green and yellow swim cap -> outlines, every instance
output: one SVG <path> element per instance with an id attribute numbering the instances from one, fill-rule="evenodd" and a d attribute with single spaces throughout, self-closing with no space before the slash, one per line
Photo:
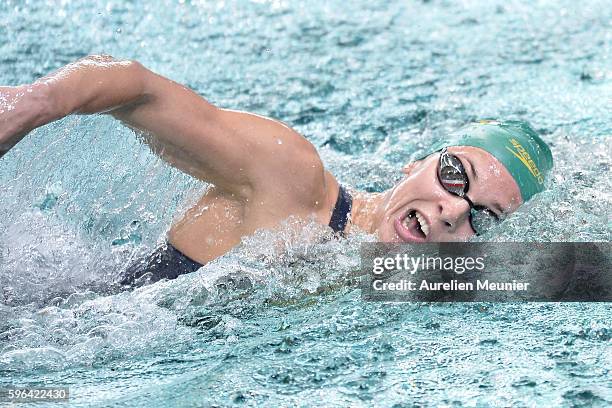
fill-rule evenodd
<path id="1" fill-rule="evenodd" d="M 467 125 L 451 134 L 441 142 L 441 147 L 456 146 L 471 146 L 480 148 L 490 153 L 502 163 L 514 178 L 520 189 L 523 201 L 529 200 L 533 195 L 544 190 L 544 184 L 545 178 L 553 166 L 552 154 L 548 146 L 526 121 L 509 121 L 481 120 Z"/>

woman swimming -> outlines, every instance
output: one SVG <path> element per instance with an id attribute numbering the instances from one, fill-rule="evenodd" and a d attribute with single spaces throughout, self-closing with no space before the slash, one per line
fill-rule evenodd
<path id="1" fill-rule="evenodd" d="M 339 233 L 347 234 L 356 229 L 376 234 L 380 241 L 417 243 L 466 240 L 514 211 L 524 202 L 544 188 L 544 178 L 552 167 L 552 155 L 547 145 L 525 121 L 482 121 L 470 124 L 450 135 L 446 142 L 432 149 L 432 154 L 403 166 L 404 180 L 383 193 L 347 192 L 324 167 L 314 145 L 282 122 L 249 113 L 217 108 L 189 89 L 150 71 L 137 62 L 117 60 L 108 56 L 90 56 L 69 65 L 31 84 L 14 87 L 0 87 L 0 158 L 34 129 L 71 114 L 110 114 L 131 128 L 143 132 L 143 138 L 153 151 L 172 166 L 213 185 L 184 216 L 170 228 L 167 245 L 159 249 L 148 259 L 129 268 L 123 283 L 131 284 L 146 274 L 153 281 L 190 272 L 230 250 L 244 237 L 259 229 L 275 227 L 290 216 L 327 225 Z"/>

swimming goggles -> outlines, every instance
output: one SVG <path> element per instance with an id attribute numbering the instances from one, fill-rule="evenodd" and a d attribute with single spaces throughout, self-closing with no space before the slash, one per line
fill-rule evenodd
<path id="1" fill-rule="evenodd" d="M 466 200 L 470 207 L 470 214 L 469 218 L 471 226 L 477 235 L 482 234 L 500 222 L 499 218 L 493 211 L 486 207 L 474 204 L 467 195 L 469 187 L 469 180 L 465 170 L 459 158 L 447 152 L 446 147 L 441 151 L 438 169 L 438 179 L 442 186 L 450 193 Z"/>

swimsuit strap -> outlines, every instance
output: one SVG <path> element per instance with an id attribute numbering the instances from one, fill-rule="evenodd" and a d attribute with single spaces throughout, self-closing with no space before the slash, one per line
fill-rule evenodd
<path id="1" fill-rule="evenodd" d="M 343 233 L 346 226 L 348 222 L 349 217 L 352 207 L 352 197 L 348 191 L 340 184 L 337 200 L 334 207 L 329 225 L 335 232 Z"/>

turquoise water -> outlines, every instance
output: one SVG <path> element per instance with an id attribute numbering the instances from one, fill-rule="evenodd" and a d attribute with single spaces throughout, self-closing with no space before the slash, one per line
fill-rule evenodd
<path id="1" fill-rule="evenodd" d="M 182 211 L 207 187 L 165 166 L 117 122 L 105 117 L 70 117 L 34 132 L 0 162 L 0 385 L 68 385 L 75 406 L 519 406 L 609 406 L 612 401 L 610 304 L 399 304 L 363 302 L 351 276 L 359 268 L 359 244 L 374 238 L 360 235 L 341 242 L 291 243 L 285 231 L 262 231 L 225 256 L 190 275 L 116 295 L 105 294 L 106 287 L 128 263 L 160 243 L 175 213 Z M 612 9 L 604 1 L 472 2 L 428 1 L 410 2 L 156 1 L 0 1 L 0 84 L 25 83 L 91 52 L 136 59 L 156 71 L 191 87 L 218 105 L 273 116 L 294 126 L 318 147 L 327 166 L 347 185 L 372 191 L 387 189 L 400 178 L 399 168 L 447 132 L 476 117 L 527 118 L 550 143 L 557 163 L 548 189 L 483 239 L 501 241 L 610 241 L 612 233 L 610 164 L 612 72 L 610 62 Z M 251 290 L 215 285 L 219 278 L 238 272 L 250 274 L 256 284 Z M 270 251 L 270 239 L 285 245 L 280 257 Z"/>

